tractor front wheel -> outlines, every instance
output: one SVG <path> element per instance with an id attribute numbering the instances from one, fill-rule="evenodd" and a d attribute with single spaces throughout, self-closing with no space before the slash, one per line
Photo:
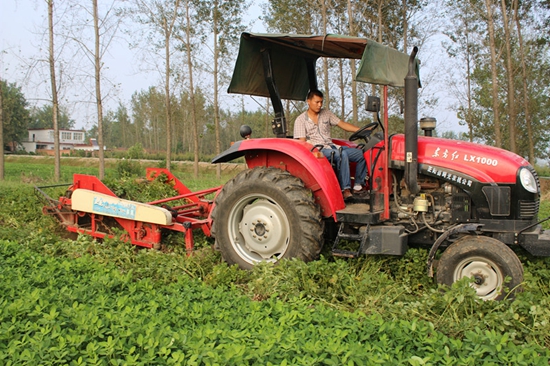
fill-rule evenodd
<path id="1" fill-rule="evenodd" d="M 484 300 L 499 300 L 513 297 L 512 291 L 517 291 L 520 287 L 523 280 L 523 268 L 519 259 L 512 249 L 494 238 L 482 236 L 465 236 L 450 245 L 442 254 L 437 269 L 437 281 L 443 284 L 450 285 L 464 277 L 474 278 L 471 285 L 476 291 L 477 295 Z M 508 277 L 509 282 L 505 282 Z"/>
<path id="2" fill-rule="evenodd" d="M 212 233 L 224 259 L 229 264 L 237 264 L 244 269 L 250 269 L 256 263 L 265 261 L 276 262 L 283 258 L 297 258 L 308 261 L 318 258 L 321 249 L 323 226 L 319 208 L 314 202 L 311 192 L 305 188 L 301 180 L 280 169 L 265 167 L 257 167 L 240 173 L 225 185 L 215 201 L 216 205 L 212 214 L 213 222 Z"/>

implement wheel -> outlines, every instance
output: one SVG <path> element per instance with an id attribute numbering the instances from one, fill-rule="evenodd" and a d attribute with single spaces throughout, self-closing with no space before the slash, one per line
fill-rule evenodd
<path id="1" fill-rule="evenodd" d="M 224 259 L 229 264 L 237 264 L 244 269 L 250 269 L 256 263 L 265 261 L 276 262 L 283 258 L 297 258 L 308 261 L 318 258 L 322 244 L 323 225 L 319 208 L 314 202 L 311 192 L 305 188 L 301 180 L 280 169 L 265 167 L 257 167 L 240 173 L 225 185 L 215 200 L 216 205 L 212 214 L 213 222 L 212 233 Z"/>
<path id="2" fill-rule="evenodd" d="M 452 244 L 443 252 L 437 268 L 437 281 L 443 284 L 450 285 L 464 277 L 470 277 L 475 280 L 471 285 L 476 291 L 477 295 L 484 300 L 500 300 L 513 297 L 512 291 L 518 291 L 523 280 L 523 268 L 521 262 L 512 249 L 494 238 L 482 236 L 465 236 Z M 507 277 L 511 278 L 509 282 L 504 281 Z"/>

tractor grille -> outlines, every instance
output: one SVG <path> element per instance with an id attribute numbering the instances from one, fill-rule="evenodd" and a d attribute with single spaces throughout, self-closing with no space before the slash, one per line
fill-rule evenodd
<path id="1" fill-rule="evenodd" d="M 534 200 L 518 200 L 518 208 L 519 218 L 532 218 L 537 216 L 539 210 L 540 198 Z M 529 169 L 535 178 L 538 190 L 540 193 L 540 180 L 537 173 L 534 168 L 529 164 L 526 169 Z"/>
<path id="2" fill-rule="evenodd" d="M 531 165 L 528 165 L 527 168 L 533 175 L 535 179 L 537 184 L 538 192 L 542 191 L 541 190 L 540 184 L 540 180 L 536 171 Z"/>
<path id="3" fill-rule="evenodd" d="M 530 218 L 534 217 L 538 214 L 539 208 L 539 201 L 523 201 L 521 200 L 517 203 L 519 203 L 519 218 Z"/>

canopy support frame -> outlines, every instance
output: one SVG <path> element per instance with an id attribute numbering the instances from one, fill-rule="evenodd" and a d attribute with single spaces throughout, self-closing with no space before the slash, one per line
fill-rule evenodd
<path id="1" fill-rule="evenodd" d="M 272 64 L 271 55 L 268 48 L 264 48 L 261 50 L 265 80 L 268 89 L 273 108 L 274 108 L 275 116 L 272 122 L 272 129 L 277 138 L 285 138 L 287 134 L 287 125 L 281 98 L 274 78 Z"/>

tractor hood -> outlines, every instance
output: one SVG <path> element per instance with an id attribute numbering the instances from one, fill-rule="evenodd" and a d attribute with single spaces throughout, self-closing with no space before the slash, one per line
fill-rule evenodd
<path id="1" fill-rule="evenodd" d="M 320 35 L 260 34 L 242 33 L 240 43 L 239 52 L 228 92 L 266 97 L 270 97 L 270 93 L 266 84 L 262 54 L 266 50 L 270 52 L 272 70 L 281 99 L 305 100 L 307 93 L 316 83 L 315 76 L 308 68 L 308 64 L 314 64 L 319 57 L 355 59 L 361 60 L 355 80 L 367 83 L 403 87 L 405 77 L 408 71 L 408 55 L 368 39 L 334 34 Z M 419 74 L 419 66 L 416 62 L 416 74 Z"/>
<path id="2" fill-rule="evenodd" d="M 460 177 L 460 183 L 472 178 L 482 183 L 488 183 L 515 184 L 519 168 L 529 165 L 528 161 L 512 152 L 490 146 L 461 141 L 430 137 L 418 137 L 418 162 L 431 173 L 447 178 L 456 183 Z M 399 165 L 405 161 L 405 136 L 399 133 L 391 138 L 391 156 L 392 164 Z M 462 174 L 462 176 L 457 175 L 456 173 Z"/>

